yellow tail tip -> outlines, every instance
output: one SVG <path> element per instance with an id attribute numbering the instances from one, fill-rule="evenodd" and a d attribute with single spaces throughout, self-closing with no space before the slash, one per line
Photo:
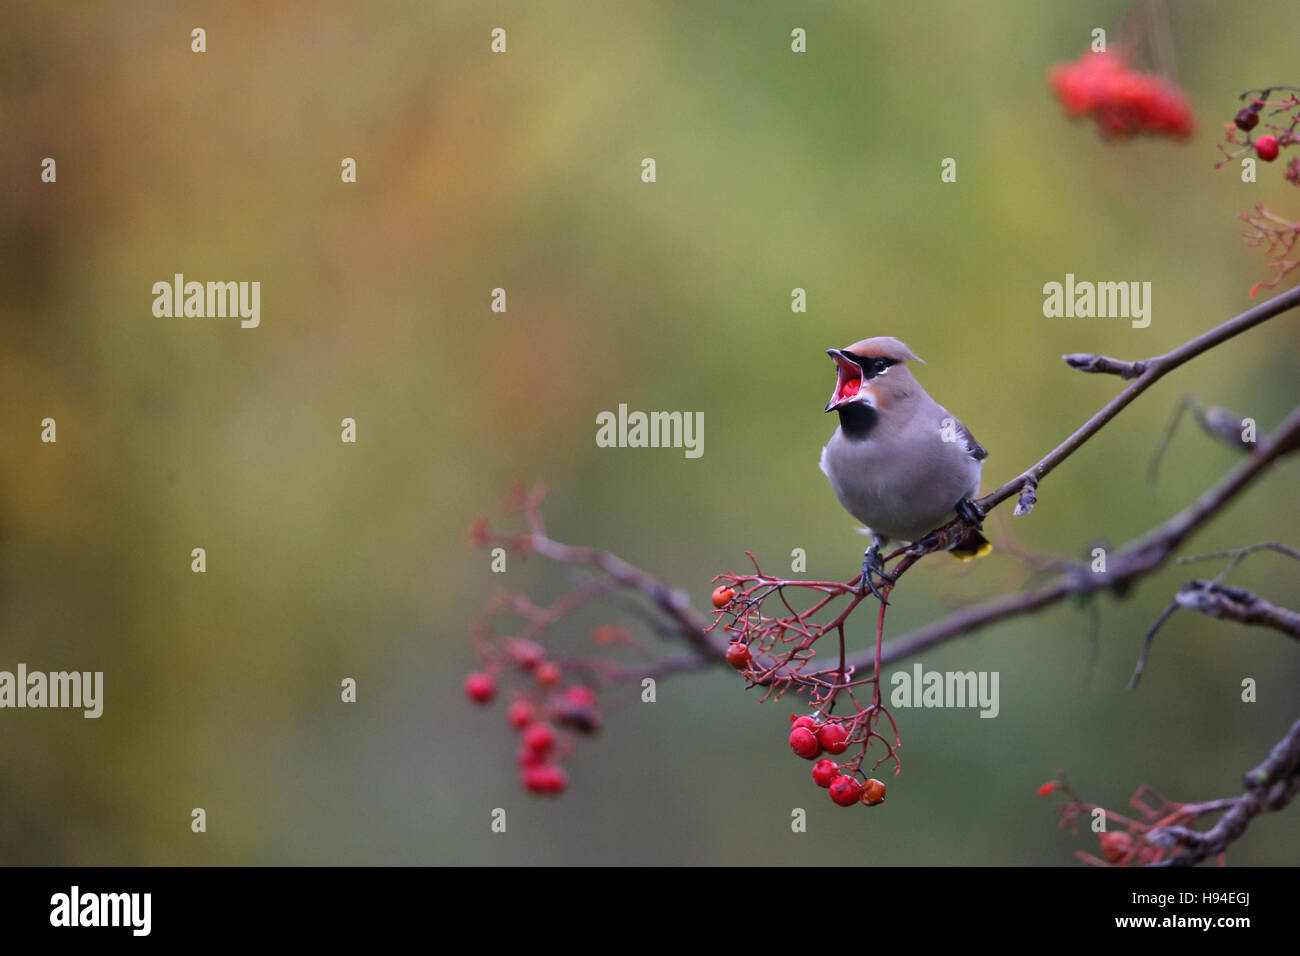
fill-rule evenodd
<path id="1" fill-rule="evenodd" d="M 982 540 L 974 551 L 954 549 L 949 552 L 954 557 L 962 561 L 967 561 L 987 555 L 993 550 L 993 545 L 988 540 Z"/>

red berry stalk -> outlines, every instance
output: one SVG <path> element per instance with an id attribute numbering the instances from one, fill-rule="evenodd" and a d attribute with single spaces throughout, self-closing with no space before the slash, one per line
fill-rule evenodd
<path id="1" fill-rule="evenodd" d="M 1075 852 L 1078 859 L 1090 866 L 1146 866 L 1166 863 L 1184 854 L 1183 847 L 1158 844 L 1148 840 L 1148 835 L 1159 828 L 1189 826 L 1204 815 L 1223 812 L 1232 801 L 1213 801 L 1199 804 L 1179 803 L 1165 799 L 1148 786 L 1142 785 L 1130 799 L 1130 806 L 1137 811 L 1137 816 L 1125 815 L 1082 800 L 1075 794 L 1063 772 L 1058 772 L 1058 779 L 1046 782 L 1037 791 L 1040 798 L 1059 792 L 1068 798 L 1054 807 L 1059 817 L 1058 827 L 1079 834 L 1080 819 L 1086 820 L 1091 828 L 1098 809 L 1103 810 L 1106 829 L 1097 833 L 1099 855 L 1080 850 Z"/>
<path id="2" fill-rule="evenodd" d="M 898 729 L 880 694 L 880 653 L 883 640 L 884 605 L 877 620 L 874 667 L 860 674 L 847 665 L 845 621 L 863 601 L 876 599 L 858 587 L 858 578 L 848 582 L 791 580 L 765 575 L 755 561 L 753 573 L 718 575 L 712 597 L 715 622 L 694 621 L 692 611 L 660 582 L 608 553 L 560 544 L 546 535 L 539 511 L 541 491 L 519 491 L 514 505 L 526 515 L 530 531 L 519 535 L 495 534 L 481 518 L 471 528 L 472 545 L 503 548 L 518 561 L 538 552 L 560 563 L 593 567 L 604 573 L 578 586 L 549 606 L 540 606 L 522 593 L 506 591 L 494 598 L 473 636 L 478 666 L 465 682 L 466 695 L 476 704 L 487 705 L 503 694 L 507 696 L 506 723 L 521 735 L 516 757 L 524 788 L 535 793 L 557 793 L 568 784 L 560 766 L 573 752 L 578 738 L 601 727 L 599 704 L 622 685 L 640 685 L 645 677 L 672 673 L 683 666 L 681 653 L 646 662 L 649 649 L 618 626 L 604 625 L 590 632 L 597 651 L 588 655 L 558 654 L 552 636 L 575 613 L 625 587 L 652 601 L 644 616 L 667 615 L 671 625 L 656 630 L 687 639 L 694 647 L 686 665 L 693 668 L 701 661 L 730 664 L 750 687 L 763 687 L 765 702 L 791 693 L 803 696 L 814 713 L 794 718 L 788 742 L 796 755 L 815 762 L 825 753 L 841 759 L 818 761 L 814 783 L 829 790 L 839 780 L 832 798 L 843 804 L 879 805 L 885 785 L 866 776 L 888 760 L 900 771 Z M 919 558 L 899 551 L 883 559 L 895 563 L 891 576 L 894 582 Z M 620 663 L 615 656 L 627 648 L 638 652 L 633 663 Z"/>

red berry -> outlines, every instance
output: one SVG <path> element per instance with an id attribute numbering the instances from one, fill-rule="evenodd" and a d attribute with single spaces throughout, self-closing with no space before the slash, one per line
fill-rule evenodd
<path id="1" fill-rule="evenodd" d="M 1239 129 L 1244 131 L 1248 131 L 1254 128 L 1259 122 L 1259 117 L 1257 111 L 1249 108 L 1244 108 L 1238 112 L 1234 118 L 1234 122 Z"/>
<path id="2" fill-rule="evenodd" d="M 1130 853 L 1132 849 L 1132 838 L 1127 832 L 1103 832 L 1099 834 L 1102 856 L 1111 863 L 1117 863 Z"/>
<path id="3" fill-rule="evenodd" d="M 813 760 L 821 753 L 821 748 L 815 733 L 806 727 L 797 727 L 792 730 L 789 739 L 790 746 L 796 754 L 805 759 Z"/>
<path id="4" fill-rule="evenodd" d="M 491 701 L 495 696 L 496 691 L 495 682 L 492 676 L 484 672 L 477 672 L 469 674 L 464 683 L 464 688 L 467 695 L 474 703 L 485 704 Z"/>
<path id="5" fill-rule="evenodd" d="M 841 774 L 834 779 L 829 787 L 830 798 L 839 806 L 849 806 L 858 802 L 862 789 L 861 785 L 853 776 Z"/>
<path id="6" fill-rule="evenodd" d="M 840 724 L 829 723 L 822 726 L 817 732 L 819 742 L 826 751 L 832 754 L 841 754 L 849 747 L 848 734 Z"/>
<path id="7" fill-rule="evenodd" d="M 1039 797 L 1044 797 L 1049 795 L 1057 789 L 1058 783 L 1050 781 L 1043 784 L 1038 788 L 1037 793 Z"/>
<path id="8" fill-rule="evenodd" d="M 548 661 L 542 661 L 535 666 L 534 671 L 534 676 L 538 683 L 543 686 L 553 686 L 559 682 L 562 676 L 560 668 L 552 662 Z"/>
<path id="9" fill-rule="evenodd" d="M 1258 155 L 1261 160 L 1271 162 L 1279 155 L 1279 148 L 1277 139 L 1269 134 L 1261 137 L 1256 141 L 1255 146 Z"/>
<path id="10" fill-rule="evenodd" d="M 816 762 L 812 769 L 812 775 L 815 782 L 819 787 L 828 788 L 839 775 L 838 765 L 830 759 L 821 759 Z"/>
<path id="11" fill-rule="evenodd" d="M 1130 69 L 1121 56 L 1110 54 L 1085 53 L 1078 61 L 1056 65 L 1049 74 L 1049 82 L 1069 117 L 1093 115 L 1104 136 L 1129 136 L 1144 131 L 1187 137 L 1195 131 L 1194 117 L 1181 91 L 1153 75 Z"/>
<path id="12" fill-rule="evenodd" d="M 511 658 L 517 665 L 526 670 L 531 670 L 545 658 L 545 650 L 541 645 L 534 641 L 522 639 L 511 641 L 507 648 L 507 652 Z"/>
<path id="13" fill-rule="evenodd" d="M 523 745 L 534 752 L 543 755 L 549 752 L 557 740 L 555 730 L 549 724 L 541 723 L 536 723 L 529 726 L 524 732 L 522 738 Z"/>
<path id="14" fill-rule="evenodd" d="M 534 718 L 533 708 L 527 701 L 519 700 L 511 704 L 507 711 L 507 719 L 511 726 L 517 729 L 523 729 L 533 722 Z"/>
<path id="15" fill-rule="evenodd" d="M 529 767 L 541 764 L 545 761 L 546 755 L 529 748 L 526 744 L 521 744 L 517 751 L 517 762 L 522 767 Z"/>
<path id="16" fill-rule="evenodd" d="M 726 660 L 732 667 L 738 670 L 744 670 L 751 663 L 751 656 L 748 647 L 738 641 L 730 644 L 726 653 Z"/>
<path id="17" fill-rule="evenodd" d="M 806 715 L 795 717 L 797 716 L 791 715 L 792 728 L 807 728 L 815 732 L 819 725 L 815 719 Z"/>
<path id="18" fill-rule="evenodd" d="M 730 603 L 734 598 L 736 592 L 732 588 L 725 586 L 719 586 L 712 592 L 712 602 L 715 608 L 721 609 Z"/>
<path id="19" fill-rule="evenodd" d="M 884 802 L 886 794 L 886 786 L 880 781 L 874 778 L 869 780 L 863 785 L 860 799 L 863 804 L 869 806 L 875 806 Z"/>
<path id="20" fill-rule="evenodd" d="M 563 697 L 565 703 L 574 706 L 593 706 L 596 701 L 596 695 L 594 691 L 584 685 L 574 685 L 565 689 Z"/>
<path id="21" fill-rule="evenodd" d="M 541 764 L 524 768 L 522 776 L 522 782 L 526 789 L 533 793 L 542 794 L 557 794 L 564 791 L 567 786 L 567 776 L 561 767 L 551 764 Z"/>

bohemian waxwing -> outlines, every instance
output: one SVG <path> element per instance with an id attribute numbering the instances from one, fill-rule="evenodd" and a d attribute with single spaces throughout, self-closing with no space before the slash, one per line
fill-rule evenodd
<path id="1" fill-rule="evenodd" d="M 967 428 L 923 390 L 906 364 L 907 359 L 921 361 L 905 344 L 893 337 L 867 338 L 845 349 L 828 349 L 839 371 L 835 390 L 824 411 L 838 411 L 840 424 L 822 451 L 820 465 L 843 507 L 867 528 L 874 540 L 863 561 L 863 587 L 880 596 L 870 577 L 871 571 L 885 578 L 879 549 L 890 539 L 911 544 L 959 515 L 973 526 L 949 551 L 962 559 L 984 555 L 992 547 L 979 531 L 984 514 L 974 505 L 986 452 Z"/>

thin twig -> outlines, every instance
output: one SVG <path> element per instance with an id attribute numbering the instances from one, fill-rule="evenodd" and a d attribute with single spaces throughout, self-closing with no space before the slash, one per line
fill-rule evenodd
<path id="1" fill-rule="evenodd" d="M 1231 562 L 1214 580 L 1221 583 L 1248 555 L 1264 550 L 1271 550 L 1300 561 L 1300 551 L 1280 543 L 1270 542 L 1264 542 L 1251 545 L 1244 548 L 1209 553 L 1191 556 L 1179 557 L 1175 563 L 1182 564 L 1193 563 L 1201 561 L 1229 557 L 1234 558 Z"/>
<path id="2" fill-rule="evenodd" d="M 1058 446 L 1028 469 L 977 502 L 986 512 L 1023 488 L 1025 481 L 1030 478 L 1040 481 L 1148 388 L 1166 374 L 1212 348 L 1300 304 L 1300 287 L 1296 287 L 1243 313 L 1164 355 L 1136 362 L 1126 362 L 1097 355 L 1075 354 L 1064 357 L 1067 363 L 1080 370 L 1120 375 L 1134 380 Z"/>
<path id="3" fill-rule="evenodd" d="M 1248 451 L 1253 443 L 1243 439 L 1243 418 L 1230 410 L 1219 406 L 1206 407 L 1192 397 L 1184 397 L 1177 405 L 1169 423 L 1161 434 L 1148 466 L 1148 489 L 1154 496 L 1158 473 L 1162 459 L 1184 414 L 1190 411 L 1205 433 L 1237 450 Z"/>
<path id="4" fill-rule="evenodd" d="M 1145 635 L 1140 653 L 1133 673 L 1127 686 L 1128 690 L 1135 690 L 1139 683 L 1147 662 L 1155 635 L 1178 608 L 1178 600 L 1171 600 Z"/>

